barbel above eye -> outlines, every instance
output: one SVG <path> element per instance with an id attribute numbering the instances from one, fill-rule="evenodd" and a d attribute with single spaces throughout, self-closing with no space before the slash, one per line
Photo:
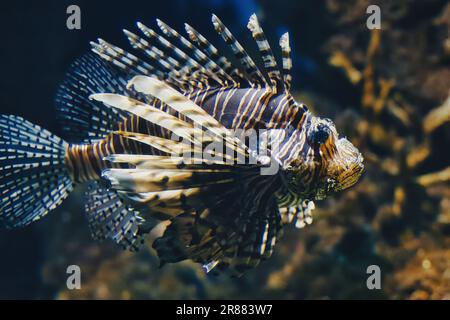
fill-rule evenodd
<path id="1" fill-rule="evenodd" d="M 310 139 L 311 143 L 316 145 L 319 144 L 319 145 L 325 143 L 330 135 L 330 129 L 327 125 L 321 124 L 320 124 L 311 132 Z"/>

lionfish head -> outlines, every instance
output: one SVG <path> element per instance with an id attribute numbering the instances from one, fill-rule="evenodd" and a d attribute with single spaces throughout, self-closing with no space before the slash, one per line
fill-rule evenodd
<path id="1" fill-rule="evenodd" d="M 340 137 L 332 120 L 313 116 L 305 133 L 306 137 L 300 159 L 291 164 L 290 176 L 290 180 L 293 184 L 297 193 L 306 198 L 319 200 L 324 198 L 330 194 L 346 189 L 354 185 L 359 179 L 364 169 L 363 160 L 363 156 L 355 146 L 348 140 L 344 137 Z"/>

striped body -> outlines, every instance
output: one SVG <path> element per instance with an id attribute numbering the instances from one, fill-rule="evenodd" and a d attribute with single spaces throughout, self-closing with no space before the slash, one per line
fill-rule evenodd
<path id="1" fill-rule="evenodd" d="M 274 94 L 271 90 L 258 89 L 221 88 L 202 90 L 192 93 L 185 93 L 186 96 L 212 116 L 228 129 L 241 129 L 248 130 L 255 129 L 257 133 L 261 130 L 286 129 L 289 125 L 292 129 L 290 135 L 280 138 L 280 146 L 278 156 L 286 167 L 299 156 L 300 152 L 307 146 L 305 136 L 307 129 L 302 126 L 308 126 L 311 115 L 303 105 L 297 105 L 290 94 Z M 114 154 L 161 154 L 158 150 L 138 143 L 115 134 L 111 134 L 102 140 L 91 144 L 73 144 L 67 147 L 66 160 L 73 180 L 79 183 L 95 180 L 101 180 L 102 171 L 111 167 L 111 163 L 103 159 Z M 118 125 L 118 130 L 122 131 L 158 135 L 170 138 L 169 132 L 141 119 L 137 116 L 131 115 Z M 297 205 L 302 198 L 295 197 L 286 202 L 286 196 L 281 196 L 281 202 L 283 206 Z M 161 104 L 159 100 L 152 105 L 159 109 L 168 110 L 167 106 Z M 284 194 L 282 187 L 279 193 Z"/>

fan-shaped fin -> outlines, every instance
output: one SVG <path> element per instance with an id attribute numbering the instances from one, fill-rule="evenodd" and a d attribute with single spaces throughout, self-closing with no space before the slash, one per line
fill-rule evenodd
<path id="1" fill-rule="evenodd" d="M 284 77 L 283 81 L 277 66 L 275 58 L 255 15 L 251 16 L 248 27 L 256 41 L 264 62 L 264 73 L 260 70 L 244 48 L 235 38 L 228 28 L 223 24 L 217 16 L 213 15 L 212 20 L 215 29 L 230 47 L 234 54 L 245 70 L 246 76 L 224 56 L 219 53 L 218 49 L 190 25 L 184 24 L 189 40 L 157 18 L 157 23 L 166 38 L 138 21 L 137 26 L 146 38 L 141 37 L 130 31 L 123 30 L 133 48 L 140 50 L 150 59 L 150 64 L 134 55 L 101 39 L 91 43 L 93 51 L 102 58 L 116 66 L 127 74 L 135 75 L 140 74 L 157 77 L 164 80 L 184 92 L 192 92 L 212 88 L 226 87 L 231 88 L 242 87 L 244 80 L 254 87 L 269 87 L 289 90 L 291 81 L 290 72 L 291 59 L 289 54 L 290 48 L 285 36 L 281 40 L 280 45 L 282 49 Z M 178 40 L 180 47 L 173 44 L 172 39 Z"/>
<path id="2" fill-rule="evenodd" d="M 193 212 L 186 212 L 176 216 L 166 228 L 161 237 L 156 240 L 153 245 L 161 259 L 162 263 L 169 262 L 175 262 L 186 259 L 190 259 L 203 264 L 206 271 L 208 272 L 215 268 L 220 271 L 227 269 L 234 275 L 238 276 L 247 270 L 255 266 L 262 260 L 270 256 L 276 238 L 280 236 L 281 220 L 274 200 L 270 195 L 270 187 L 263 188 L 262 191 L 248 189 L 250 185 L 246 182 L 239 187 L 233 183 L 233 191 L 222 196 L 220 200 L 204 209 Z M 275 186 L 271 182 L 269 186 Z M 270 181 L 265 180 L 266 184 Z"/>
<path id="3" fill-rule="evenodd" d="M 89 95 L 98 92 L 113 92 L 127 95 L 131 95 L 126 88 L 126 82 L 124 75 L 113 69 L 101 59 L 91 53 L 86 55 L 75 61 L 70 68 L 65 79 L 57 92 L 55 100 L 58 118 L 61 124 L 64 136 L 67 141 L 75 143 L 92 143 L 104 139 L 112 131 L 117 129 L 119 124 L 126 118 L 126 113 L 117 109 L 104 106 L 102 103 L 88 99 Z"/>
<path id="4" fill-rule="evenodd" d="M 0 195 L 1 199 L 0 210 L 0 222 L 9 227 L 18 227 L 27 225 L 43 217 L 50 211 L 59 206 L 73 188 L 71 177 L 65 162 L 65 154 L 68 144 L 61 139 L 42 128 L 16 116 L 0 115 Z"/>
<path id="5" fill-rule="evenodd" d="M 86 197 L 85 212 L 88 220 L 92 235 L 94 239 L 101 240 L 108 238 L 114 241 L 125 249 L 136 251 L 142 243 L 144 239 L 140 233 L 139 227 L 143 224 L 144 221 L 137 211 L 128 208 L 119 197 L 116 191 L 107 189 L 98 182 L 90 182 Z"/>

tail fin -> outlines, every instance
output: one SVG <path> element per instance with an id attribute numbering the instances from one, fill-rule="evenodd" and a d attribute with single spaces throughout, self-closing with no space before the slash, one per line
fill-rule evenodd
<path id="1" fill-rule="evenodd" d="M 65 155 L 67 143 L 50 132 L 19 117 L 10 115 L 0 115 L 0 221 L 9 228 L 24 226 L 43 217 L 51 210 L 57 207 L 68 195 L 72 188 L 72 181 L 65 164 Z"/>

